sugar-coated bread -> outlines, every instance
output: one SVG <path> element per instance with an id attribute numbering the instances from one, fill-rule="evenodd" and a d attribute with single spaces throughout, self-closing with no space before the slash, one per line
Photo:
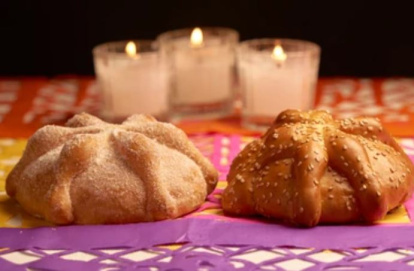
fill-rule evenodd
<path id="1" fill-rule="evenodd" d="M 90 115 L 84 113 L 75 116 L 66 123 L 65 127 L 49 125 L 38 130 L 29 140 L 25 151 L 21 159 L 6 179 L 6 192 L 18 201 L 25 210 L 32 214 L 57 224 L 95 224 L 126 223 L 163 220 L 178 217 L 192 211 L 202 204 L 209 193 L 213 191 L 218 180 L 218 174 L 213 166 L 195 147 L 188 139 L 184 132 L 170 124 L 158 122 L 150 116 L 133 115 L 120 125 L 110 124 Z"/>
<path id="2" fill-rule="evenodd" d="M 303 226 L 314 226 L 320 223 L 347 223 L 359 221 L 373 222 L 382 218 L 391 210 L 399 206 L 412 195 L 414 185 L 413 166 L 410 160 L 397 143 L 383 128 L 378 119 L 364 118 L 334 120 L 330 114 L 324 111 L 301 112 L 296 110 L 287 110 L 278 115 L 274 123 L 262 137 L 250 143 L 234 160 L 227 178 L 228 185 L 223 194 L 222 203 L 225 213 L 233 215 L 258 215 L 285 220 L 293 224 Z"/>

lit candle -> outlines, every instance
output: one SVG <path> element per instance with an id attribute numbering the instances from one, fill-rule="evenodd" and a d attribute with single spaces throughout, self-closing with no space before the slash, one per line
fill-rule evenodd
<path id="1" fill-rule="evenodd" d="M 279 43 L 277 43 L 274 48 L 272 52 L 271 56 L 276 62 L 277 63 L 283 64 L 287 57 L 287 56 L 282 47 Z"/>
<path id="2" fill-rule="evenodd" d="M 320 48 L 315 44 L 303 41 L 291 40 L 260 39 L 242 42 L 239 48 L 238 66 L 243 100 L 242 116 L 244 125 L 255 128 L 264 128 L 272 122 L 277 114 L 286 109 L 310 109 L 313 105 L 314 88 L 316 84 L 319 61 Z"/>
<path id="3" fill-rule="evenodd" d="M 128 42 L 119 42 L 109 43 L 97 46 L 94 50 L 94 58 L 95 70 L 103 95 L 103 115 L 107 118 L 117 120 L 121 120 L 132 114 L 137 113 L 150 114 L 161 119 L 165 119 L 168 109 L 169 75 L 167 66 L 150 41 L 130 41 Z"/>
<path id="4" fill-rule="evenodd" d="M 190 43 L 193 48 L 198 48 L 203 46 L 203 34 L 201 29 L 197 27 L 192 31 L 190 38 Z"/>
<path id="5" fill-rule="evenodd" d="M 211 117 L 223 116 L 231 113 L 233 109 L 234 95 L 234 84 L 235 48 L 238 41 L 238 34 L 234 30 L 219 28 L 195 28 L 168 32 L 160 35 L 158 39 L 161 51 L 166 54 L 170 62 L 172 69 L 172 85 L 171 102 L 173 118 L 180 119 L 184 118 Z"/>

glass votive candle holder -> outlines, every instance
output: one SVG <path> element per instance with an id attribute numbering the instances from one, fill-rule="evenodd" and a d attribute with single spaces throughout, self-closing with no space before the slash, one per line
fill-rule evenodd
<path id="1" fill-rule="evenodd" d="M 314 93 L 317 81 L 320 57 L 320 48 L 317 44 L 306 41 L 287 39 L 257 39 L 241 42 L 238 48 L 238 68 L 242 101 L 242 123 L 246 128 L 260 129 L 266 129 L 274 120 L 278 113 L 286 109 L 296 109 L 307 110 L 313 108 L 314 98 Z"/>
<path id="2" fill-rule="evenodd" d="M 106 43 L 96 46 L 93 50 L 95 72 L 97 77 L 99 86 L 102 93 L 103 100 L 102 111 L 102 117 L 111 121 L 118 122 L 135 113 L 149 114 L 161 120 L 166 120 L 168 112 L 169 78 L 169 71 L 166 63 L 160 54 L 153 41 L 137 40 L 139 41 L 123 41 Z"/>
<path id="3" fill-rule="evenodd" d="M 158 36 L 157 41 L 160 47 L 160 51 L 167 57 L 171 70 L 171 91 L 170 100 L 171 118 L 174 120 L 191 119 L 200 119 L 222 117 L 231 114 L 234 108 L 234 101 L 236 47 L 238 43 L 239 37 L 238 33 L 234 30 L 226 28 L 207 28 L 184 29 L 167 32 Z"/>

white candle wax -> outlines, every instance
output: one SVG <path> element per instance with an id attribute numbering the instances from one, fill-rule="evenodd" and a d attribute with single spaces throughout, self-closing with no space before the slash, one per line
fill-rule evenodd
<path id="1" fill-rule="evenodd" d="M 196 28 L 192 29 L 184 29 L 171 31 L 161 34 L 157 39 L 161 51 L 167 58 L 171 66 L 171 85 L 170 106 L 172 119 L 177 120 L 188 119 L 215 118 L 229 115 L 233 111 L 235 72 L 235 50 L 238 40 L 238 33 L 232 29 L 222 28 Z"/>
<path id="2" fill-rule="evenodd" d="M 186 50 L 178 51 L 175 56 L 174 104 L 205 104 L 219 102 L 232 98 L 234 57 L 231 53 L 228 48 L 213 47 L 211 48 L 197 48 L 190 50 Z"/>
<path id="3" fill-rule="evenodd" d="M 238 56 L 238 66 L 243 102 L 242 115 L 243 124 L 251 128 L 266 128 L 281 111 L 288 109 L 298 109 L 307 110 L 311 108 L 313 104 L 314 90 L 316 84 L 319 61 L 319 46 L 310 42 L 284 39 L 257 39 L 243 42 L 239 47 Z"/>
<path id="4" fill-rule="evenodd" d="M 251 63 L 245 61 L 241 62 L 242 84 L 245 92 L 244 107 L 244 113 L 249 115 L 274 117 L 283 110 L 291 108 L 302 109 L 307 109 L 308 105 L 308 90 L 305 83 L 303 74 L 307 72 L 307 67 L 300 65 L 293 65 L 296 63 L 290 63 L 290 65 L 282 65 L 275 63 L 269 63 L 260 65 L 259 63 Z"/>
<path id="5" fill-rule="evenodd" d="M 116 117 L 125 117 L 135 113 L 151 114 L 157 116 L 161 115 L 167 111 L 168 105 L 169 75 L 166 66 L 158 61 L 156 53 L 147 53 L 137 57 L 130 57 L 126 55 L 124 57 L 100 58 L 95 58 L 95 69 L 103 91 L 105 108 L 106 114 Z"/>

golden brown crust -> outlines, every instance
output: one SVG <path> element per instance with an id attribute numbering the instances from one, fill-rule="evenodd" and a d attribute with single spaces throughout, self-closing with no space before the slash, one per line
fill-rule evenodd
<path id="1" fill-rule="evenodd" d="M 132 116 L 120 125 L 108 124 L 97 118 L 84 113 L 75 116 L 67 122 L 66 127 L 46 126 L 37 131 L 29 140 L 23 156 L 6 180 L 6 192 L 16 199 L 30 213 L 58 224 L 76 223 L 81 224 L 125 223 L 160 220 L 179 217 L 193 210 L 203 203 L 206 197 L 214 188 L 218 180 L 218 174 L 210 162 L 199 152 L 182 131 L 172 125 L 158 122 L 150 116 L 138 115 Z"/>
<path id="2" fill-rule="evenodd" d="M 224 211 L 228 214 L 239 215 L 247 215 L 260 214 L 265 216 L 287 220 L 294 224 L 306 226 L 313 226 L 319 223 L 348 223 L 362 220 L 372 222 L 384 217 L 388 211 L 400 205 L 411 196 L 414 186 L 413 165 L 396 141 L 384 130 L 378 120 L 366 118 L 335 120 L 325 111 L 315 111 L 303 112 L 295 110 L 288 110 L 281 113 L 266 133 L 260 138 L 249 144 L 234 160 L 227 178 L 228 185 L 223 194 L 222 203 Z"/>

